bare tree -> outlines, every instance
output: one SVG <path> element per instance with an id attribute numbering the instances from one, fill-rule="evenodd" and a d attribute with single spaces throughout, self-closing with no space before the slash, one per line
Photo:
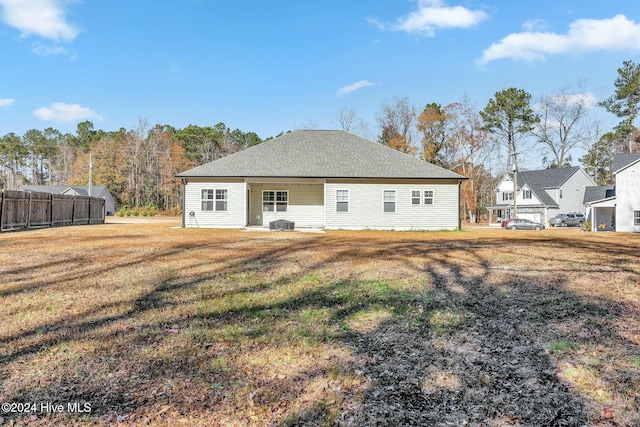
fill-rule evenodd
<path id="1" fill-rule="evenodd" d="M 380 142 L 404 153 L 414 155 L 418 149 L 413 143 L 415 131 L 416 113 L 415 107 L 411 105 L 407 97 L 402 98 L 395 96 L 391 104 L 382 104 L 382 111 L 376 116 L 380 127 L 379 143 Z"/>
<path id="2" fill-rule="evenodd" d="M 356 119 L 356 111 L 352 108 L 342 108 L 337 115 L 336 119 L 341 129 L 345 131 L 350 132 L 353 125 Z"/>
<path id="3" fill-rule="evenodd" d="M 539 104 L 535 107 L 539 110 L 540 121 L 533 126 L 532 134 L 537 138 L 537 142 L 551 155 L 550 167 L 562 167 L 570 165 L 571 160 L 570 151 L 576 148 L 586 148 L 594 137 L 595 133 L 593 123 L 587 120 L 590 109 L 597 104 L 594 96 L 587 92 L 572 94 L 567 89 L 563 89 L 558 92 L 542 96 Z"/>

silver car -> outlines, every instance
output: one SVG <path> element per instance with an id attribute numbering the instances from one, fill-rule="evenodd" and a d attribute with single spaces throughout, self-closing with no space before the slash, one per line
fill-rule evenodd
<path id="1" fill-rule="evenodd" d="M 534 222 L 530 220 L 526 219 L 522 219 L 518 218 L 513 220 L 506 225 L 506 229 L 512 230 L 516 230 L 520 229 L 525 230 L 541 230 L 545 228 L 544 224 Z"/>

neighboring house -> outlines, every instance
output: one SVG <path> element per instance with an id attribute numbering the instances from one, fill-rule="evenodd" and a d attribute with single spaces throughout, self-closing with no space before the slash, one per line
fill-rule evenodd
<path id="1" fill-rule="evenodd" d="M 301 130 L 289 133 L 177 175 L 183 182 L 183 227 L 243 228 L 247 226 L 268 227 L 270 222 L 282 219 L 295 222 L 295 227 L 315 227 L 329 229 L 460 229 L 459 190 L 463 176 L 344 131 Z"/>
<path id="2" fill-rule="evenodd" d="M 585 208 L 583 201 L 586 188 L 595 185 L 593 179 L 583 170 L 579 167 L 560 168 L 517 172 L 516 201 L 517 217 L 547 224 L 549 219 L 559 213 L 584 212 Z M 505 175 L 496 190 L 496 204 L 488 207 L 490 225 L 499 225 L 502 219 L 512 218 L 514 208 L 514 174 L 510 173 Z"/>
<path id="3" fill-rule="evenodd" d="M 587 220 L 591 222 L 592 231 L 609 231 L 640 232 L 640 154 L 619 154 L 614 157 L 612 169 L 615 180 L 614 185 L 596 187 L 590 190 L 589 194 L 585 196 L 585 203 L 587 207 Z"/>
<path id="4" fill-rule="evenodd" d="M 85 196 L 89 195 L 88 186 L 51 185 L 50 186 L 44 185 L 24 185 L 19 188 L 24 191 L 32 191 L 59 194 L 76 195 Z M 105 216 L 113 216 L 115 213 L 115 205 L 114 200 L 106 186 L 91 186 L 91 197 L 105 198 Z"/>

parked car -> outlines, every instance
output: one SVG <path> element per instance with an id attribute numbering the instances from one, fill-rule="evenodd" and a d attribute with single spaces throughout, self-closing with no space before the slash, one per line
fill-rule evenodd
<path id="1" fill-rule="evenodd" d="M 513 230 L 523 229 L 524 230 L 541 230 L 545 228 L 544 224 L 534 222 L 530 220 L 517 218 L 510 222 L 505 226 L 506 229 Z"/>
<path id="2" fill-rule="evenodd" d="M 550 224 L 552 227 L 557 226 L 565 227 L 566 226 L 582 226 L 584 219 L 584 215 L 577 213 L 569 213 L 567 214 L 559 214 L 554 217 L 550 220 Z"/>
<path id="3" fill-rule="evenodd" d="M 507 224 L 511 222 L 512 220 L 513 222 L 513 218 L 509 218 L 511 219 L 506 219 L 502 220 L 501 225 L 502 228 L 505 228 Z"/>

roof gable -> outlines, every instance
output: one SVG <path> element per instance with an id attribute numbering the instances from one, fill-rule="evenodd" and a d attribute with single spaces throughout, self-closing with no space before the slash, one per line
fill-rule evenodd
<path id="1" fill-rule="evenodd" d="M 620 154 L 615 154 L 613 159 L 611 171 L 615 173 L 635 163 L 640 160 L 640 153 L 618 153 Z"/>
<path id="2" fill-rule="evenodd" d="M 518 187 L 525 183 L 542 188 L 558 188 L 580 169 L 580 167 L 568 167 L 564 168 L 558 168 L 518 172 Z"/>
<path id="3" fill-rule="evenodd" d="M 590 186 L 586 187 L 583 200 L 584 205 L 595 201 L 609 198 L 615 196 L 615 185 L 606 185 L 604 186 Z"/>
<path id="4" fill-rule="evenodd" d="M 370 141 L 345 131 L 327 130 L 303 130 L 289 133 L 179 174 L 178 177 L 313 177 L 336 178 L 409 178 L 466 179 L 464 176 L 404 154 L 381 144 Z"/>

